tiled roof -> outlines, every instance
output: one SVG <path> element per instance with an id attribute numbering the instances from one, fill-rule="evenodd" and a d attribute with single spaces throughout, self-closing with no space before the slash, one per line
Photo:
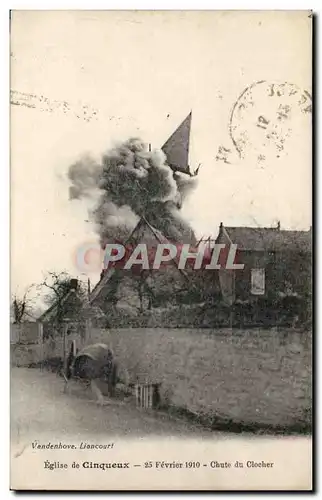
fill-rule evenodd
<path id="1" fill-rule="evenodd" d="M 77 291 L 71 289 L 66 293 L 64 297 L 61 298 L 61 307 L 63 307 L 63 311 L 68 317 L 68 313 L 74 313 L 75 301 L 78 301 L 78 305 L 82 303 L 82 299 L 78 295 Z M 40 315 L 37 321 L 43 322 L 44 321 L 49 321 L 56 316 L 57 312 L 58 305 L 58 301 L 55 301 L 49 308 Z"/>
<path id="2" fill-rule="evenodd" d="M 125 244 L 135 243 L 136 244 L 143 242 L 147 244 L 151 243 L 152 244 L 159 243 L 164 244 L 169 243 L 169 240 L 158 230 L 154 227 L 150 225 L 146 219 L 143 216 L 135 228 L 132 232 Z M 91 304 L 100 296 L 112 277 L 115 273 L 115 268 L 109 268 L 103 275 L 97 285 L 93 289 L 89 300 Z M 180 274 L 184 276 L 186 280 L 188 279 L 186 274 L 184 270 L 178 268 L 178 258 L 174 258 L 170 261 L 173 262 L 173 266 L 177 268 Z"/>
<path id="3" fill-rule="evenodd" d="M 305 253 L 310 253 L 312 246 L 312 230 L 303 231 L 280 230 L 279 228 L 266 228 L 244 227 L 229 227 L 225 226 L 220 228 L 219 237 L 222 230 L 225 230 L 232 242 L 238 245 L 238 248 L 243 250 L 266 251 L 281 251 L 294 250 Z"/>

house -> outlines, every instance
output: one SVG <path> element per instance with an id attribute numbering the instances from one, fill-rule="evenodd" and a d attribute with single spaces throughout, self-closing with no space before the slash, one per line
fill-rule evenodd
<path id="1" fill-rule="evenodd" d="M 42 323 L 43 333 L 43 338 L 45 339 L 49 337 L 63 336 L 64 332 L 70 335 L 74 332 L 80 334 L 85 335 L 85 320 L 82 313 L 84 310 L 84 294 L 77 279 L 70 279 L 70 286 L 66 288 L 66 291 L 60 295 L 57 295 L 57 299 L 38 319 L 38 323 Z"/>
<path id="2" fill-rule="evenodd" d="M 312 229 L 305 231 L 282 230 L 279 223 L 276 227 L 269 228 L 239 227 L 232 227 L 224 226 L 221 222 L 216 243 L 237 244 L 237 262 L 243 264 L 245 268 L 232 271 L 221 271 L 221 280 L 226 286 L 226 293 L 232 297 L 232 302 L 237 303 L 248 301 L 252 302 L 266 317 L 271 316 L 272 321 L 276 320 L 276 315 L 300 315 L 305 316 L 311 300 L 312 234 Z M 271 313 L 275 306 L 276 314 Z M 302 312 L 297 309 L 302 308 Z"/>
<path id="3" fill-rule="evenodd" d="M 281 230 L 280 224 L 272 228 L 236 227 L 225 227 L 221 222 L 216 242 L 220 243 L 224 242 L 237 244 L 238 263 L 244 264 L 244 269 L 235 271 L 235 292 L 236 298 L 248 298 L 252 296 L 264 296 L 271 293 L 295 293 L 300 294 L 307 293 L 310 288 L 312 242 L 312 230 L 306 231 L 299 231 Z"/>

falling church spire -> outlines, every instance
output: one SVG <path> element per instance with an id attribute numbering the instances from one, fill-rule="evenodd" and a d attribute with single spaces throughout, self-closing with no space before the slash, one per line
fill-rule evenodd
<path id="1" fill-rule="evenodd" d="M 189 157 L 190 137 L 192 113 L 191 111 L 188 115 L 161 148 L 167 158 L 167 163 L 174 172 L 180 172 L 192 176 L 197 175 L 200 165 L 194 173 L 192 173 L 189 164 Z"/>

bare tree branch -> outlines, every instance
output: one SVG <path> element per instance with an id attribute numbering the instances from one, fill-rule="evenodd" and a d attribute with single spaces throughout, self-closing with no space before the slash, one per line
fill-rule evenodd
<path id="1" fill-rule="evenodd" d="M 86 294 L 85 285 L 80 282 L 78 282 L 76 303 L 68 301 L 68 306 L 65 302 L 65 298 L 72 288 L 71 287 L 71 283 L 72 277 L 65 272 L 61 272 L 49 271 L 42 282 L 39 286 L 42 290 L 46 288 L 47 292 L 44 298 L 45 303 L 49 306 L 51 317 L 50 321 L 55 325 L 56 330 L 62 334 L 63 330 L 63 326 L 67 312 L 68 315 L 76 316 L 80 306 Z"/>
<path id="2" fill-rule="evenodd" d="M 27 288 L 22 296 L 19 296 L 17 292 L 13 296 L 11 302 L 11 307 L 13 316 L 13 320 L 15 324 L 20 324 L 24 320 L 26 316 L 31 316 L 32 310 L 32 305 L 35 299 L 31 298 L 30 293 L 35 286 L 34 283 Z"/>

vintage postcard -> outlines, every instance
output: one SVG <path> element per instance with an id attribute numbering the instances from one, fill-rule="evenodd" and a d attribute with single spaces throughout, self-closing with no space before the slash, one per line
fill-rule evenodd
<path id="1" fill-rule="evenodd" d="M 10 338 L 11 414 L 10 487 L 14 490 L 114 490 L 310 491 L 312 487 L 312 47 L 313 13 L 309 11 L 40 11 L 11 10 L 11 299 Z"/>

